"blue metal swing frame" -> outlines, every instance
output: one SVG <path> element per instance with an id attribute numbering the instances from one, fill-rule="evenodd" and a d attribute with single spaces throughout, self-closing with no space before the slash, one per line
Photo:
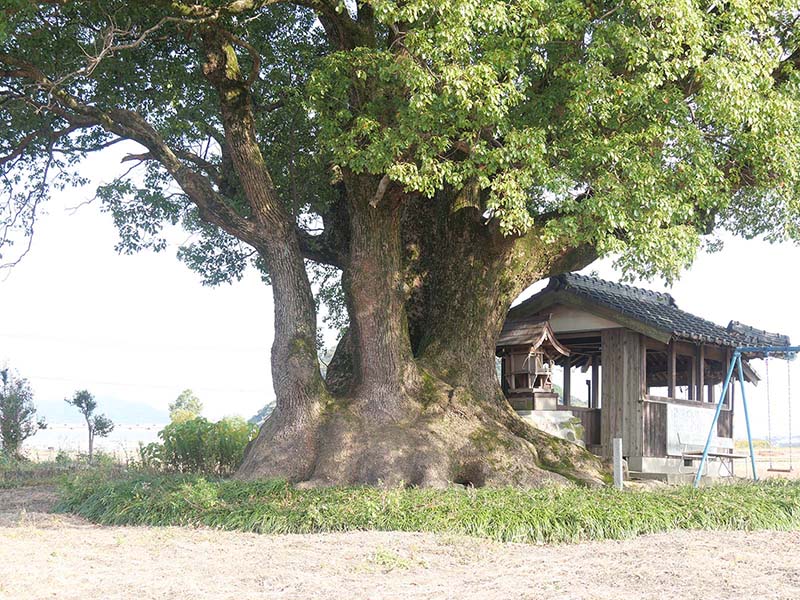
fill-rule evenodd
<path id="1" fill-rule="evenodd" d="M 800 346 L 765 346 L 763 347 L 738 347 L 734 350 L 716 409 L 702 455 L 701 461 L 694 480 L 694 488 L 698 487 L 705 467 L 721 410 L 732 379 L 734 368 L 737 368 L 737 375 L 740 383 L 747 434 L 750 457 L 754 481 L 758 481 L 748 409 L 742 363 L 742 353 L 756 353 L 763 354 L 767 357 L 773 354 L 784 354 L 787 359 L 800 352 Z"/>

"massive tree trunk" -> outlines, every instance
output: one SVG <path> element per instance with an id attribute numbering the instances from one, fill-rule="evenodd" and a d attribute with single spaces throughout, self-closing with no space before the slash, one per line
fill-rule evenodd
<path id="1" fill-rule="evenodd" d="M 406 401 L 419 386 L 419 375 L 413 360 L 408 331 L 402 273 L 401 214 L 403 196 L 394 190 L 387 191 L 380 197 L 376 197 L 376 190 L 381 185 L 373 178 L 347 176 L 346 181 L 350 215 L 350 251 L 343 278 L 349 309 L 351 334 L 355 351 L 353 366 L 353 387 L 354 409 L 377 422 L 402 420 L 408 409 Z"/>
<path id="2" fill-rule="evenodd" d="M 535 231 L 524 238 L 503 235 L 482 213 L 480 199 L 467 190 L 428 201 L 405 193 L 387 178 L 359 175 L 342 168 L 343 200 L 349 228 L 343 262 L 343 285 L 350 317 L 351 372 L 345 395 L 332 396 L 321 381 L 315 349 L 316 329 L 314 304 L 293 217 L 280 201 L 258 145 L 249 84 L 239 69 L 231 37 L 211 26 L 203 32 L 206 77 L 218 93 L 227 149 L 248 207 L 248 225 L 255 229 L 251 242 L 263 258 L 272 281 L 275 306 L 275 339 L 272 351 L 272 368 L 277 406 L 248 450 L 237 476 L 244 478 L 282 477 L 306 485 L 363 484 L 444 486 L 450 484 L 531 486 L 568 479 L 599 482 L 602 477 L 600 462 L 578 447 L 538 432 L 519 419 L 502 396 L 493 368 L 495 343 L 510 303 L 525 286 L 550 272 L 573 249 L 543 246 Z"/>
<path id="3" fill-rule="evenodd" d="M 434 218 L 435 206 L 392 189 L 376 196 L 377 179 L 348 177 L 346 181 L 351 222 L 349 254 L 342 275 L 352 325 L 327 371 L 336 392 L 317 421 L 315 461 L 304 477 L 285 475 L 305 485 L 359 484 L 444 486 L 449 484 L 538 486 L 544 483 L 571 480 L 600 483 L 605 467 L 583 449 L 533 429 L 516 415 L 502 395 L 495 373 L 494 345 L 511 302 L 529 283 L 556 270 L 582 265 L 587 255 L 572 248 L 545 248 L 536 237 L 508 238 L 486 223 L 472 207 Z M 273 454 L 270 444 L 281 428 L 271 416 L 239 475 L 258 478 L 266 473 L 253 467 L 255 457 Z M 410 219 L 400 211 L 411 207 L 418 218 Z M 339 365 L 350 371 L 344 375 Z"/>

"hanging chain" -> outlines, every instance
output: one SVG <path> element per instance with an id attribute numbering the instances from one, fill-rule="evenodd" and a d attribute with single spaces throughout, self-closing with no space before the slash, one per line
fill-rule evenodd
<path id="1" fill-rule="evenodd" d="M 767 406 L 768 443 L 769 448 L 768 452 L 769 462 L 769 470 L 773 469 L 773 454 L 774 452 L 772 440 L 771 415 L 771 406 L 770 375 L 770 357 L 768 353 L 765 358 L 766 382 Z"/>
<path id="2" fill-rule="evenodd" d="M 787 358 L 786 362 L 787 368 L 787 385 L 788 407 L 789 444 L 789 470 L 793 470 L 793 439 L 792 416 L 792 392 L 791 385 L 792 381 L 791 370 L 791 363 Z"/>

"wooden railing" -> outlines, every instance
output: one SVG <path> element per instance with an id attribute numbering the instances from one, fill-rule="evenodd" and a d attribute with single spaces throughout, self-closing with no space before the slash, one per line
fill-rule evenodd
<path id="1" fill-rule="evenodd" d="M 647 397 L 643 400 L 642 415 L 643 455 L 653 457 L 666 457 L 668 453 L 668 438 L 670 428 L 676 425 L 668 423 L 668 408 L 670 404 L 689 407 L 701 411 L 709 411 L 705 415 L 709 416 L 716 408 L 715 404 L 655 397 Z M 716 435 L 720 438 L 733 438 L 733 411 L 723 408 L 719 415 L 716 428 Z"/>

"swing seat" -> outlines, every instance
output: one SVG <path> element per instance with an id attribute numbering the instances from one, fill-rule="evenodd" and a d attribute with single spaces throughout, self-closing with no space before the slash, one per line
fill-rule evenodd
<path id="1" fill-rule="evenodd" d="M 770 472 L 789 473 L 793 472 L 793 468 L 778 468 L 772 467 L 774 468 L 768 468 L 767 471 Z"/>

